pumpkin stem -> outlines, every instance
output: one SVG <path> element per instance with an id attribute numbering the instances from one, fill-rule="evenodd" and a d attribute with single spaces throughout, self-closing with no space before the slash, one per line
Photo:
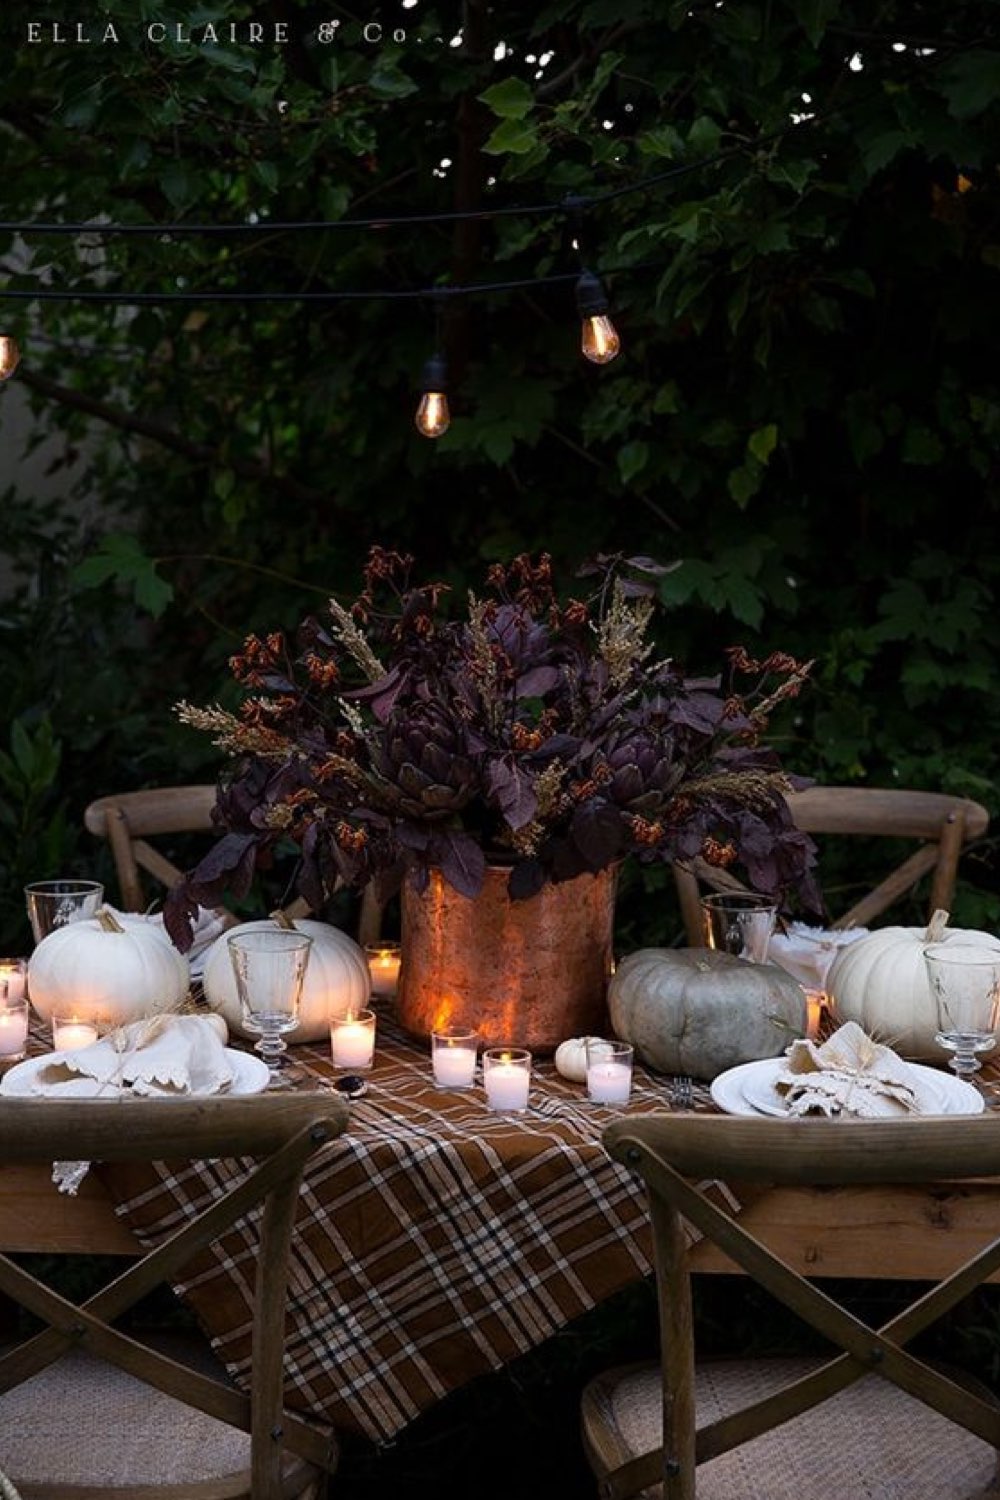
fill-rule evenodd
<path id="1" fill-rule="evenodd" d="M 285 930 L 296 930 L 294 922 L 283 908 L 278 908 L 269 914 L 270 920 L 274 921 L 277 926 Z"/>
<path id="2" fill-rule="evenodd" d="M 125 929 L 118 921 L 110 909 L 106 907 L 100 907 L 96 914 L 96 919 L 100 924 L 103 930 L 110 932 L 120 933 L 124 933 Z"/>
<path id="3" fill-rule="evenodd" d="M 924 936 L 924 943 L 933 944 L 940 941 L 948 924 L 950 914 L 947 910 L 937 909 L 932 915 Z"/>

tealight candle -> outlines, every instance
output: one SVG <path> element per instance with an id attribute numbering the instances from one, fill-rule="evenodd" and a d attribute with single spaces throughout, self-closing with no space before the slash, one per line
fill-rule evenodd
<path id="1" fill-rule="evenodd" d="M 587 1050 L 587 1068 L 586 1079 L 588 1096 L 591 1101 L 603 1104 L 626 1104 L 630 1098 L 633 1059 L 633 1048 L 630 1044 L 588 1037 L 586 1044 Z"/>
<path id="2" fill-rule="evenodd" d="M 0 1007 L 0 1060 L 7 1062 L 17 1061 L 25 1055 L 28 1029 L 28 1002 L 24 999 L 19 999 Z"/>
<path id="3" fill-rule="evenodd" d="M 484 1084 L 488 1106 L 492 1111 L 505 1112 L 522 1112 L 527 1109 L 530 1080 L 531 1052 L 524 1049 L 489 1049 L 483 1054 Z"/>
<path id="4" fill-rule="evenodd" d="M 334 1065 L 339 1068 L 358 1070 L 371 1069 L 373 1062 L 376 1018 L 374 1012 L 365 1010 L 353 1016 L 331 1017 L 330 1024 L 331 1056 Z"/>
<path id="5" fill-rule="evenodd" d="M 456 1028 L 446 1028 L 432 1032 L 432 1069 L 436 1087 L 443 1089 L 467 1089 L 472 1087 L 475 1073 L 477 1037 L 474 1032 Z"/>
<path id="6" fill-rule="evenodd" d="M 96 1024 L 75 1016 L 61 1017 L 52 1015 L 53 1049 L 58 1052 L 79 1050 L 96 1042 L 98 1038 L 98 1028 Z"/>
<path id="7" fill-rule="evenodd" d="M 401 948 L 399 943 L 366 944 L 365 951 L 368 963 L 372 993 L 376 996 L 394 996 L 397 988 L 401 963 Z"/>
<path id="8" fill-rule="evenodd" d="M 22 958 L 0 958 L 0 1004 L 18 1002 L 26 998 L 26 960 Z"/>
<path id="9" fill-rule="evenodd" d="M 807 1020 L 806 1035 L 808 1039 L 814 1040 L 818 1037 L 822 1020 L 823 1011 L 826 1004 L 826 995 L 824 991 L 805 989 L 807 1005 Z"/>

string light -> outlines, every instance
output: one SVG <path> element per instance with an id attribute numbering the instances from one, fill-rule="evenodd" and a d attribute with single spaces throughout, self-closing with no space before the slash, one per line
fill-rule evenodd
<path id="1" fill-rule="evenodd" d="M 443 435 L 450 425 L 450 410 L 447 393 L 447 366 L 445 358 L 439 353 L 435 353 L 424 365 L 420 384 L 422 392 L 415 417 L 415 425 L 423 436 L 434 439 Z"/>
<path id="2" fill-rule="evenodd" d="M 609 302 L 602 283 L 598 276 L 589 270 L 584 270 L 576 283 L 576 299 L 578 311 L 582 320 L 581 333 L 581 349 L 584 356 L 592 363 L 602 365 L 609 363 L 619 354 L 621 345 L 619 335 L 609 315 Z"/>
<path id="3" fill-rule="evenodd" d="M 439 438 L 445 433 L 450 425 L 451 416 L 447 393 L 448 383 L 447 361 L 442 351 L 444 346 L 443 327 L 445 303 L 447 292 L 444 288 L 436 290 L 433 297 L 435 317 L 435 350 L 423 367 L 420 384 L 421 396 L 415 416 L 415 425 L 422 435 L 431 439 Z"/>
<path id="4" fill-rule="evenodd" d="M 10 335 L 0 335 L 0 381 L 5 381 L 14 373 L 20 361 L 20 353 L 17 341 Z"/>

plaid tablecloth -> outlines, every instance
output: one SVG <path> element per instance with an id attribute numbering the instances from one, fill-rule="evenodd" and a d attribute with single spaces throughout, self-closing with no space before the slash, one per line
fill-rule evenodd
<path id="1" fill-rule="evenodd" d="M 601 1129 L 620 1111 L 588 1103 L 583 1086 L 561 1080 L 550 1061 L 536 1063 L 528 1114 L 509 1117 L 488 1112 L 481 1086 L 465 1093 L 441 1093 L 432 1084 L 428 1049 L 407 1039 L 381 1014 L 376 1062 L 366 1097 L 353 1103 L 348 1132 L 313 1161 L 306 1180 L 293 1254 L 287 1361 L 289 1403 L 383 1443 L 447 1393 L 523 1354 L 651 1268 L 651 1244 L 644 1196 L 638 1181 L 607 1156 L 600 1142 Z M 235 1232 L 196 1263 L 182 1290 L 237 1379 L 248 1370 L 253 1277 L 253 1233 Z M 173 1169 L 124 1166 L 102 1169 L 122 1215 L 144 1243 L 156 1240 L 209 1203 L 230 1167 L 220 1162 Z M 669 1103 L 667 1082 L 638 1068 L 629 1112 L 662 1109 Z M 294 1048 L 295 1060 L 324 1082 L 333 1076 L 327 1052 L 318 1048 Z"/>

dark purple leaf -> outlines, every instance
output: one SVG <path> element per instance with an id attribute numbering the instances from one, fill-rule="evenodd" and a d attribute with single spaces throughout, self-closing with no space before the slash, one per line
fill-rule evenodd
<path id="1" fill-rule="evenodd" d="M 562 674 L 556 666 L 536 666 L 519 675 L 516 681 L 514 691 L 517 698 L 541 698 L 558 687 Z"/>
<path id="2" fill-rule="evenodd" d="M 626 845 L 626 826 L 619 811 L 608 803 L 598 801 L 583 804 L 576 809 L 572 819 L 570 832 L 573 842 L 589 866 L 595 870 L 603 869 L 624 853 Z"/>
<path id="3" fill-rule="evenodd" d="M 488 795 L 500 808 L 509 827 L 515 830 L 522 828 L 533 818 L 537 809 L 537 801 L 532 778 L 513 756 L 491 759 L 486 768 L 486 782 Z"/>
<path id="4" fill-rule="evenodd" d="M 435 841 L 434 855 L 444 877 L 455 890 L 471 899 L 480 893 L 486 873 L 486 860 L 482 848 L 470 835 L 459 832 L 450 831 L 438 835 Z"/>

